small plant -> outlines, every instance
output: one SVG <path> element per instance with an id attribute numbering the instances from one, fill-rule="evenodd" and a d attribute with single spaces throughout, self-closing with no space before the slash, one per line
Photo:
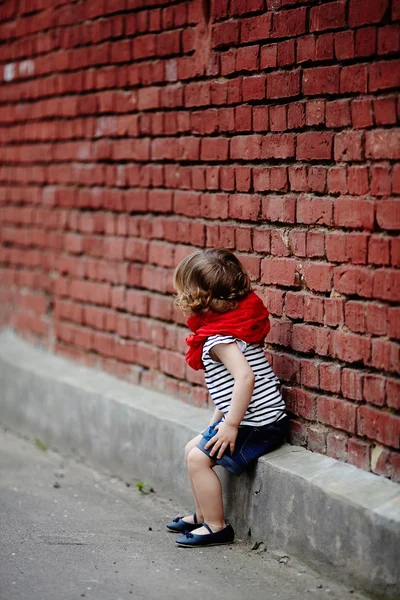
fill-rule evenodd
<path id="1" fill-rule="evenodd" d="M 47 451 L 48 447 L 48 445 L 41 441 L 40 438 L 36 437 L 34 439 L 35 446 L 42 451 Z"/>
<path id="2" fill-rule="evenodd" d="M 145 482 L 139 481 L 141 482 L 136 483 L 136 487 L 141 494 L 155 493 L 155 490 L 151 487 Z"/>
<path id="3" fill-rule="evenodd" d="M 144 488 L 148 485 L 144 482 L 140 481 L 141 482 L 136 483 L 136 488 L 137 488 L 139 492 L 144 493 Z"/>

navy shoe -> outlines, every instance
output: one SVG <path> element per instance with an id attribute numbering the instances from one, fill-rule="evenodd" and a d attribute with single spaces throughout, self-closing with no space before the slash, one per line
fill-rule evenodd
<path id="1" fill-rule="evenodd" d="M 194 523 L 189 523 L 183 520 L 182 517 L 178 517 L 167 524 L 166 527 L 171 531 L 177 533 L 182 533 L 185 531 L 192 531 L 192 530 L 200 527 L 200 524 L 198 523 L 196 513 L 193 514 L 194 519 Z"/>
<path id="2" fill-rule="evenodd" d="M 228 524 L 224 529 L 217 532 L 212 532 L 211 528 L 205 523 L 201 524 L 211 533 L 202 535 L 197 535 L 187 531 L 176 539 L 176 543 L 180 546 L 185 547 L 201 547 L 218 545 L 229 544 L 233 543 L 234 539 L 234 529 Z"/>

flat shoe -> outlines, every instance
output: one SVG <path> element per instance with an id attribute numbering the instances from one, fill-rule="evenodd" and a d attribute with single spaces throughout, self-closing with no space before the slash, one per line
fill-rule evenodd
<path id="1" fill-rule="evenodd" d="M 202 547 L 234 543 L 234 530 L 229 524 L 223 529 L 217 532 L 212 532 L 211 528 L 205 523 L 201 524 L 211 533 L 202 535 L 197 535 L 187 531 L 176 539 L 177 544 L 182 547 Z"/>
<path id="2" fill-rule="evenodd" d="M 201 524 L 198 523 L 196 513 L 193 514 L 194 519 L 194 523 L 189 523 L 183 520 L 182 517 L 178 517 L 175 519 L 169 522 L 166 526 L 168 530 L 177 533 L 182 533 L 185 531 L 189 532 L 195 529 L 200 527 Z"/>

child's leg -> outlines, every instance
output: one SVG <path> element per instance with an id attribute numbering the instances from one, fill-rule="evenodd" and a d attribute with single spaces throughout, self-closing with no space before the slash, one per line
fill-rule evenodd
<path id="1" fill-rule="evenodd" d="M 189 472 L 197 500 L 202 510 L 203 521 L 215 532 L 225 528 L 226 524 L 224 518 L 222 494 L 222 487 L 219 478 L 213 470 L 215 462 L 211 459 L 198 448 L 193 447 L 188 454 L 187 463 Z M 195 530 L 196 534 L 209 534 L 208 530 L 204 527 Z"/>
<path id="2" fill-rule="evenodd" d="M 189 477 L 194 501 L 197 520 L 198 524 L 203 522 L 203 515 L 202 510 L 195 491 L 191 476 L 189 470 Z M 185 448 L 185 463 L 188 467 L 188 456 L 192 449 L 196 447 L 199 442 L 202 438 L 201 433 L 194 438 L 188 442 Z M 194 523 L 193 515 L 190 515 L 183 517 L 183 521 L 190 523 Z"/>

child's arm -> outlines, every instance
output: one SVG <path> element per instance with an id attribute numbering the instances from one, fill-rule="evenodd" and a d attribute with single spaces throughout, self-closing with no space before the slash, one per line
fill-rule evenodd
<path id="1" fill-rule="evenodd" d="M 220 459 L 229 445 L 231 453 L 233 453 L 239 426 L 247 409 L 251 399 L 254 387 L 254 374 L 245 357 L 238 347 L 236 343 L 218 344 L 212 348 L 212 355 L 224 364 L 235 380 L 229 411 L 224 422 L 217 426 L 218 432 L 204 447 L 207 449 L 213 446 L 210 454 L 212 456 L 216 454 Z"/>
<path id="2" fill-rule="evenodd" d="M 213 416 L 209 424 L 210 427 L 212 425 L 223 418 L 224 414 L 223 412 L 216 408 L 214 412 Z"/>

